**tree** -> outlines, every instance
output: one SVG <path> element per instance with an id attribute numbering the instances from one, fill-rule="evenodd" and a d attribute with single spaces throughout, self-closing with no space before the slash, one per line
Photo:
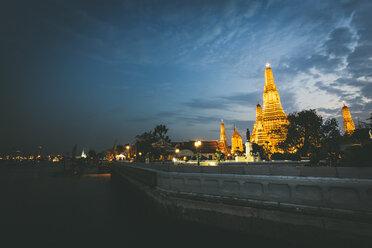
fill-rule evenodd
<path id="1" fill-rule="evenodd" d="M 136 136 L 136 144 L 137 150 L 143 153 L 144 154 L 149 154 L 153 156 L 154 157 L 158 157 L 162 154 L 164 158 L 165 151 L 164 153 L 164 148 L 156 149 L 152 144 L 159 142 L 167 143 L 171 143 L 170 137 L 166 135 L 168 131 L 168 128 L 164 125 L 161 124 L 156 126 L 153 131 L 149 131 Z"/>
<path id="2" fill-rule="evenodd" d="M 163 140 L 169 143 L 171 141 L 169 137 L 170 136 L 166 136 L 168 129 L 165 125 L 161 124 L 162 125 L 157 125 L 154 129 L 153 134 L 156 141 Z"/>
<path id="3" fill-rule="evenodd" d="M 219 148 L 217 148 L 215 154 L 215 159 L 217 162 L 221 162 L 219 161 L 224 160 L 224 155 Z"/>
<path id="4" fill-rule="evenodd" d="M 326 156 L 330 164 L 331 165 L 338 160 L 338 158 L 340 155 L 340 149 L 341 139 L 342 137 L 338 128 L 338 124 L 336 119 L 332 118 L 325 121 L 321 128 L 321 150 Z"/>
<path id="5" fill-rule="evenodd" d="M 306 110 L 296 113 L 292 113 L 288 115 L 289 124 L 285 126 L 285 131 L 287 131 L 286 139 L 282 142 L 280 142 L 278 146 L 286 152 L 284 153 L 296 153 L 302 156 L 309 156 L 311 163 L 318 164 L 321 159 L 327 159 L 330 164 L 331 164 L 337 161 L 340 155 L 341 136 L 336 119 L 328 119 L 323 122 L 323 118 L 313 109 L 311 110 Z"/>
<path id="6" fill-rule="evenodd" d="M 144 154 L 151 153 L 155 150 L 154 149 L 151 144 L 155 142 L 155 138 L 151 130 L 150 132 L 145 132 L 140 135 L 137 135 L 136 138 L 136 144 L 138 151 L 142 152 Z"/>
<path id="7" fill-rule="evenodd" d="M 312 152 L 318 149 L 321 145 L 321 137 L 322 139 L 321 131 L 323 120 L 321 116 L 317 115 L 316 110 L 312 109 L 310 110 L 306 110 L 296 113 L 292 113 L 288 115 L 289 124 L 284 126 L 287 134 L 286 139 L 278 144 L 279 148 L 283 149 L 286 152 L 299 152 L 303 156 L 308 156 Z"/>
<path id="8" fill-rule="evenodd" d="M 246 133 L 246 139 L 249 143 L 250 139 L 250 132 L 249 128 L 247 128 Z"/>

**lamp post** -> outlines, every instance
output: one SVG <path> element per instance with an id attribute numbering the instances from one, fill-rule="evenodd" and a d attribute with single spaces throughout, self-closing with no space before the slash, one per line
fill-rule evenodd
<path id="1" fill-rule="evenodd" d="M 195 145 L 197 152 L 197 164 L 199 167 L 200 163 L 200 154 L 199 147 L 200 147 L 202 143 L 200 140 L 196 140 L 198 141 L 195 141 L 194 145 Z"/>
<path id="2" fill-rule="evenodd" d="M 129 152 L 130 146 L 128 145 L 126 146 L 127 154 L 127 158 L 131 157 L 130 156 L 130 150 Z"/>

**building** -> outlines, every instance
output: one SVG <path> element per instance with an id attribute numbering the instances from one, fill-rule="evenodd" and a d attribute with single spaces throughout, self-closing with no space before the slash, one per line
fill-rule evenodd
<path id="1" fill-rule="evenodd" d="M 250 142 L 255 143 L 261 146 L 262 146 L 266 143 L 263 143 L 267 140 L 267 136 L 265 130 L 264 132 L 263 119 L 263 115 L 261 106 L 258 101 L 256 108 L 256 119 L 252 133 L 251 137 L 250 138 Z"/>
<path id="2" fill-rule="evenodd" d="M 201 156 L 209 160 L 214 160 L 215 158 L 215 154 L 220 142 L 217 140 L 202 140 L 201 142 L 201 146 L 197 148 L 194 146 L 195 141 L 176 142 L 172 142 L 176 149 L 180 149 L 177 155 L 181 160 L 189 160 L 193 158 L 196 154 L 198 152 L 200 152 Z"/>
<path id="3" fill-rule="evenodd" d="M 259 103 L 256 107 L 256 120 L 250 141 L 258 144 L 262 145 L 266 144 L 265 148 L 269 149 L 271 153 L 280 152 L 280 150 L 277 146 L 279 142 L 283 141 L 286 137 L 286 133 L 284 132 L 283 125 L 287 125 L 288 123 L 287 117 L 282 107 L 279 94 L 275 85 L 272 71 L 269 63 L 266 63 L 265 76 L 265 83 L 263 97 L 263 111 Z"/>
<path id="4" fill-rule="evenodd" d="M 231 138 L 231 151 L 232 155 L 235 151 L 239 151 L 243 152 L 244 150 L 242 139 L 242 138 L 239 133 L 238 134 L 236 127 L 236 123 L 234 126 L 234 132 Z"/>
<path id="5" fill-rule="evenodd" d="M 355 128 L 354 123 L 351 117 L 351 115 L 349 109 L 346 105 L 344 101 L 342 110 L 343 118 L 345 133 L 346 135 L 350 135 L 354 132 Z"/>
<path id="6" fill-rule="evenodd" d="M 220 130 L 221 128 L 220 135 L 220 141 L 218 142 L 218 146 L 222 153 L 227 154 L 231 153 L 227 143 L 226 135 L 225 130 L 225 126 L 223 122 L 223 120 L 221 120 Z"/>

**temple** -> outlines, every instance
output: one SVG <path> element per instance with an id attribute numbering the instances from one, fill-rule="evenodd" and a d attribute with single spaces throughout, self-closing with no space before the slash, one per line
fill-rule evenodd
<path id="1" fill-rule="evenodd" d="M 279 142 L 285 140 L 286 134 L 283 130 L 283 125 L 287 125 L 288 123 L 287 117 L 283 110 L 282 105 L 281 107 L 280 97 L 275 85 L 272 71 L 269 63 L 266 63 L 265 78 L 265 83 L 263 97 L 263 111 L 258 103 L 256 107 L 256 122 L 254 125 L 254 129 L 250 141 L 262 145 L 267 144 L 265 148 L 270 150 L 271 153 L 278 152 L 282 151 L 277 147 Z"/>
<path id="2" fill-rule="evenodd" d="M 256 108 L 256 120 L 252 134 L 250 138 L 250 142 L 255 143 L 261 146 L 265 144 L 263 143 L 267 140 L 267 136 L 264 129 L 263 122 L 263 115 L 261 106 L 258 101 Z"/>
<path id="3" fill-rule="evenodd" d="M 218 146 L 220 149 L 222 153 L 227 154 L 229 153 L 229 148 L 227 142 L 225 130 L 225 126 L 223 122 L 223 120 L 221 120 L 221 125 L 220 140 L 218 144 Z"/>
<path id="4" fill-rule="evenodd" d="M 355 128 L 354 123 L 351 117 L 351 115 L 349 109 L 346 105 L 344 101 L 343 104 L 343 109 L 342 107 L 343 118 L 345 133 L 346 135 L 350 135 L 354 132 Z"/>
<path id="5" fill-rule="evenodd" d="M 237 131 L 236 127 L 236 123 L 234 126 L 234 132 L 231 139 L 231 152 L 234 153 L 235 151 L 239 151 L 243 152 L 244 150 L 242 139 L 242 138 Z"/>

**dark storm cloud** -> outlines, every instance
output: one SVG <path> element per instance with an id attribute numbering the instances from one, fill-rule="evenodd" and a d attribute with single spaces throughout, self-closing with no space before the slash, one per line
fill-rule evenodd
<path id="1" fill-rule="evenodd" d="M 347 55 L 351 52 L 350 45 L 353 40 L 352 38 L 352 34 L 349 28 L 343 27 L 341 28 L 337 28 L 332 31 L 330 35 L 330 37 L 325 43 L 325 50 L 327 54 L 337 56 L 343 56 Z"/>
<path id="2" fill-rule="evenodd" d="M 366 112 L 371 111 L 372 91 L 372 20 L 370 17 L 370 11 L 372 7 L 372 2 L 368 1 L 351 1 L 336 6 L 340 8 L 333 8 L 331 13 L 344 13 L 344 25 L 334 27 L 330 29 L 317 30 L 326 37 L 323 43 L 319 43 L 319 49 L 309 56 L 305 53 L 282 61 L 284 66 L 279 71 L 285 74 L 290 75 L 296 72 L 301 73 L 305 73 L 311 76 L 313 81 L 318 80 L 315 84 L 315 87 L 332 95 L 346 101 L 349 106 L 356 117 L 364 118 Z M 335 114 L 336 108 L 319 108 L 319 111 L 330 115 Z M 322 75 L 331 74 L 337 77 L 335 80 L 319 80 Z M 349 91 L 352 86 L 354 91 Z M 337 111 L 337 115 L 340 115 L 340 111 Z M 349 22 L 346 18 L 350 18 Z"/>

